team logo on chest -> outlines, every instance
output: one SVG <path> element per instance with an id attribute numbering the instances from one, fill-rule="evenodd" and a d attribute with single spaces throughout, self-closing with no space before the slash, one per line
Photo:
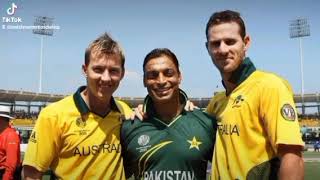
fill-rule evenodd
<path id="1" fill-rule="evenodd" d="M 232 108 L 236 107 L 240 107 L 243 101 L 244 101 L 244 97 L 242 95 L 238 95 L 234 101 L 232 105 Z"/>
<path id="2" fill-rule="evenodd" d="M 86 121 L 83 121 L 81 117 L 78 117 L 76 120 L 76 125 L 81 128 L 84 128 L 86 125 Z"/>
<path id="3" fill-rule="evenodd" d="M 138 138 L 137 143 L 138 143 L 140 147 L 137 147 L 136 150 L 138 150 L 140 153 L 143 152 L 147 151 L 149 147 L 150 149 L 151 145 L 148 145 L 150 141 L 150 137 L 147 135 L 142 135 Z"/>
<path id="4" fill-rule="evenodd" d="M 187 140 L 187 141 L 190 145 L 189 149 L 196 148 L 198 150 L 200 150 L 199 147 L 200 144 L 201 146 L 202 142 L 198 141 L 195 136 L 194 136 L 192 140 Z"/>
<path id="5" fill-rule="evenodd" d="M 138 143 L 140 146 L 144 146 L 148 144 L 150 140 L 150 137 L 147 135 L 141 135 L 138 139 Z"/>
<path id="6" fill-rule="evenodd" d="M 290 121 L 294 121 L 296 118 L 296 116 L 294 108 L 289 104 L 284 104 L 281 109 L 281 114 L 284 119 Z"/>

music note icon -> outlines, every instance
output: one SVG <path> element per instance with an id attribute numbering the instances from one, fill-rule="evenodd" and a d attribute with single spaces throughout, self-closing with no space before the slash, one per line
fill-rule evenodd
<path id="1" fill-rule="evenodd" d="M 12 6 L 7 9 L 7 14 L 10 15 L 14 15 L 15 14 L 15 10 L 17 7 L 18 6 L 14 4 L 16 3 L 12 3 L 11 5 Z"/>

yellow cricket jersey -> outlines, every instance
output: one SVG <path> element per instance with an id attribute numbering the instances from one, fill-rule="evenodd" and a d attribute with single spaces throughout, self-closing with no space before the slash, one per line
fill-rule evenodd
<path id="1" fill-rule="evenodd" d="M 49 168 L 53 170 L 56 176 L 60 179 L 114 179 L 118 180 L 125 179 L 122 156 L 121 158 L 120 131 L 123 116 L 129 117 L 131 110 L 126 104 L 120 101 L 112 99 L 111 106 L 112 109 L 106 117 L 101 117 L 89 111 L 87 106 L 79 93 L 86 87 L 81 87 L 73 96 L 69 96 L 58 102 L 52 104 L 42 110 L 37 121 L 30 138 L 26 153 L 24 157 L 23 165 L 30 165 L 43 172 Z"/>
<path id="2" fill-rule="evenodd" d="M 293 94 L 289 85 L 286 81 L 273 74 L 256 70 L 250 60 L 247 57 L 244 63 L 245 67 L 238 73 L 238 86 L 228 95 L 224 92 L 216 94 L 210 102 L 207 108 L 207 112 L 212 115 L 216 116 L 218 124 L 218 132 L 216 138 L 212 169 L 212 179 L 235 180 L 255 179 L 259 180 L 266 179 L 276 179 L 280 161 L 277 157 L 277 146 L 280 144 L 297 145 L 304 146 L 301 136 L 295 106 L 293 99 Z"/>

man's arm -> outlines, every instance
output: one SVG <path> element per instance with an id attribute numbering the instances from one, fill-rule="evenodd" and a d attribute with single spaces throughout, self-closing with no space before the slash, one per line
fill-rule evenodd
<path id="1" fill-rule="evenodd" d="M 7 167 L 3 176 L 3 179 L 13 179 L 15 169 L 16 169 L 20 162 L 20 142 L 18 134 L 17 134 L 14 132 L 9 132 L 11 133 L 7 135 L 6 156 L 6 161 L 5 163 Z"/>
<path id="2" fill-rule="evenodd" d="M 22 175 L 23 179 L 28 180 L 39 180 L 41 179 L 43 174 L 42 172 L 37 170 L 37 169 L 31 166 L 25 165 L 23 166 Z"/>
<path id="3" fill-rule="evenodd" d="M 288 145 L 280 144 L 278 147 L 278 153 L 280 157 L 281 161 L 279 173 L 279 179 L 282 180 L 303 180 L 304 178 L 304 162 L 302 156 L 302 152 L 301 154 L 302 147 L 297 145 Z"/>

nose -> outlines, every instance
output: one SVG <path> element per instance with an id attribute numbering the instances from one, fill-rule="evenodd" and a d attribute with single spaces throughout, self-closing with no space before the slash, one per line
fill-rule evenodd
<path id="1" fill-rule="evenodd" d="M 165 76 L 161 73 L 160 73 L 158 77 L 158 84 L 161 84 L 159 85 L 164 84 L 165 84 L 166 80 Z"/>
<path id="2" fill-rule="evenodd" d="M 229 50 L 229 46 L 225 43 L 222 41 L 220 44 L 219 49 L 218 47 L 218 52 L 222 54 L 224 54 L 228 52 Z"/>
<path id="3" fill-rule="evenodd" d="M 111 78 L 110 74 L 106 69 L 103 74 L 101 76 L 101 80 L 106 82 L 111 80 Z"/>

